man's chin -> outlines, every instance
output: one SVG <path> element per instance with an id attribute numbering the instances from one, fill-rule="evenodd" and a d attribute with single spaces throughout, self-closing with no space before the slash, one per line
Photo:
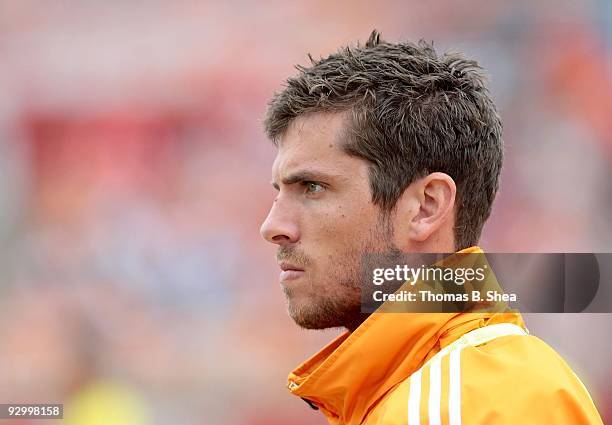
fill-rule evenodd
<path id="1" fill-rule="evenodd" d="M 332 328 L 338 328 L 343 326 L 342 324 L 331 322 L 322 321 L 320 318 L 307 315 L 303 314 L 293 313 L 289 310 L 289 315 L 298 326 L 304 329 L 313 330 L 320 330 Z"/>
<path id="2" fill-rule="evenodd" d="M 305 305 L 296 305 L 292 300 L 288 300 L 288 313 L 295 323 L 303 329 L 318 330 L 344 327 L 350 329 L 356 326 L 364 320 L 366 316 L 362 316 L 359 305 L 350 311 L 345 310 L 335 309 L 330 305 L 321 306 Z"/>
<path id="3" fill-rule="evenodd" d="M 300 300 L 295 297 L 287 296 L 287 310 L 288 314 L 297 325 L 305 329 L 324 329 L 342 326 L 335 321 L 331 320 L 332 318 L 328 311 L 310 303 L 304 303 L 305 300 Z M 334 315 L 336 319 L 337 321 L 337 315 Z"/>

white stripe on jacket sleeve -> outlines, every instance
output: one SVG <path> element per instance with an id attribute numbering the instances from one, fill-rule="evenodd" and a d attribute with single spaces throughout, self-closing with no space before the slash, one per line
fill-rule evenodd
<path id="1" fill-rule="evenodd" d="M 417 372 L 413 373 L 410 379 L 409 397 L 408 404 L 408 425 L 420 425 L 420 411 L 421 389 L 421 377 L 422 373 L 420 369 Z"/>
<path id="2" fill-rule="evenodd" d="M 441 417 L 440 413 L 441 401 L 441 387 L 442 383 L 441 370 L 441 363 L 442 357 L 439 357 L 432 360 L 430 368 L 430 379 L 429 402 L 428 406 L 429 418 L 429 425 L 441 425 Z"/>

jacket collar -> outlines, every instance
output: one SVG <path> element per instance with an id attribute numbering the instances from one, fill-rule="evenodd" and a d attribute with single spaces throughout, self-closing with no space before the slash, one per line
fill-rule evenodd
<path id="1" fill-rule="evenodd" d="M 384 313 L 374 312 L 353 333 L 345 332 L 299 366 L 289 375 L 288 386 L 291 392 L 319 408 L 333 422 L 355 421 L 359 424 L 373 405 L 392 388 L 410 376 L 438 351 L 471 330 L 494 323 L 513 323 L 524 327 L 523 319 L 518 312 L 491 313 Z M 460 252 L 482 252 L 477 246 Z"/>

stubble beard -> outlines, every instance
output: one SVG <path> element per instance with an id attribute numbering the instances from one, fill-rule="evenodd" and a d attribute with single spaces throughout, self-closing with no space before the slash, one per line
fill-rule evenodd
<path id="1" fill-rule="evenodd" d="M 335 266 L 327 275 L 326 282 L 324 286 L 309 282 L 312 289 L 310 298 L 306 304 L 298 305 L 291 301 L 294 297 L 294 289 L 290 286 L 282 286 L 286 299 L 288 313 L 297 325 L 305 329 L 323 329 L 343 327 L 353 331 L 370 315 L 361 312 L 361 292 L 363 276 L 362 263 L 363 256 L 369 253 L 380 253 L 399 252 L 398 248 L 392 242 L 393 229 L 392 224 L 387 216 L 381 216 L 376 226 L 370 231 L 368 236 L 359 247 L 347 247 L 346 251 L 333 259 Z M 279 248 L 278 258 L 297 260 L 299 265 L 306 265 L 309 259 L 291 247 Z M 315 286 L 330 288 L 327 290 L 314 290 Z"/>

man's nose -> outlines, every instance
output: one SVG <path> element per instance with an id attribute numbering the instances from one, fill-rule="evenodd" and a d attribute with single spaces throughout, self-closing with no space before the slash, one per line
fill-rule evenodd
<path id="1" fill-rule="evenodd" d="M 274 202 L 267 217 L 260 227 L 260 232 L 263 238 L 269 242 L 280 245 L 295 243 L 299 240 L 299 231 L 295 214 L 292 214 L 290 208 L 280 202 L 278 197 Z"/>

